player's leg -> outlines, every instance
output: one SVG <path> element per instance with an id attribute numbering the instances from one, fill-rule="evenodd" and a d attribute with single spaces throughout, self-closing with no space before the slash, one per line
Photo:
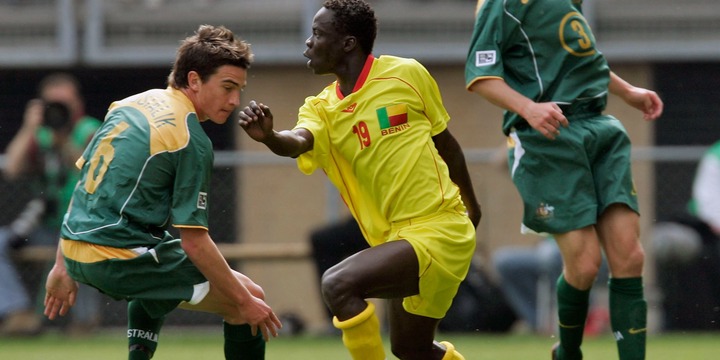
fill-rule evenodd
<path id="1" fill-rule="evenodd" d="M 265 353 L 266 343 L 263 337 L 262 332 L 258 329 L 255 335 L 252 334 L 252 330 L 250 324 L 233 324 L 227 321 L 223 321 L 224 341 L 224 353 L 226 359 L 237 359 L 250 360 L 255 359 L 260 360 L 265 358 Z M 246 286 L 253 296 L 257 297 L 264 300 L 265 296 L 263 289 L 248 277 L 238 272 L 235 272 L 236 277 Z"/>
<path id="2" fill-rule="evenodd" d="M 638 214 L 623 204 L 616 204 L 611 206 L 602 214 L 597 228 L 606 253 L 609 268 L 612 275 L 609 281 L 611 324 L 617 343 L 620 360 L 645 359 L 646 339 L 647 306 L 644 296 L 642 275 L 644 260 L 644 252 L 639 239 L 639 218 Z"/>
<path id="3" fill-rule="evenodd" d="M 440 319 L 437 319 L 411 314 L 406 311 L 403 306 L 403 299 L 390 299 L 389 303 L 388 318 L 390 330 L 392 353 L 400 359 L 429 359 L 452 360 L 463 360 L 464 358 L 461 354 L 457 352 L 452 344 L 448 342 L 439 343 L 433 340 Z"/>
<path id="4" fill-rule="evenodd" d="M 187 303 L 183 303 L 178 307 L 189 310 L 216 313 L 224 317 L 223 325 L 224 339 L 224 353 L 226 359 L 260 360 L 265 358 L 265 349 L 266 343 L 263 338 L 262 332 L 258 330 L 254 336 L 250 325 L 245 323 L 239 323 L 230 317 L 236 310 L 236 305 L 213 287 L 211 286 L 206 296 L 199 303 L 192 305 Z M 238 272 L 234 271 L 236 278 L 245 285 L 253 296 L 264 299 L 264 293 L 263 289 L 248 277 Z"/>
<path id="5" fill-rule="evenodd" d="M 164 316 L 153 318 L 144 308 L 141 300 L 132 300 L 128 302 L 128 341 L 129 351 L 128 360 L 146 360 L 151 359 L 157 349 L 160 331 L 165 318 Z"/>
<path id="6" fill-rule="evenodd" d="M 603 134 L 604 143 L 599 143 L 605 151 L 599 151 L 599 156 L 596 160 L 595 180 L 599 189 L 603 189 L 601 195 L 602 213 L 598 220 L 597 229 L 605 251 L 611 275 L 609 282 L 611 325 L 616 338 L 621 359 L 644 359 L 645 347 L 647 306 L 643 296 L 642 273 L 644 262 L 644 252 L 639 240 L 639 221 L 637 196 L 632 177 L 631 144 L 620 122 L 611 118 L 612 126 L 602 126 L 604 122 L 598 122 L 598 131 Z"/>
<path id="7" fill-rule="evenodd" d="M 333 317 L 333 325 L 342 332 L 342 339 L 343 343 L 350 353 L 351 357 L 356 360 L 360 360 L 364 359 L 371 360 L 382 360 L 386 359 L 381 335 L 380 324 L 375 312 L 375 305 L 371 302 L 366 302 L 366 307 L 360 313 L 345 320 L 339 320 L 338 317 Z"/>
<path id="8" fill-rule="evenodd" d="M 582 359 L 582 353 L 580 347 L 582 343 L 584 328 L 589 306 L 589 296 L 591 287 L 600 268 L 602 259 L 600 245 L 594 227 L 590 226 L 562 234 L 556 234 L 555 238 L 563 258 L 563 274 L 558 278 L 556 291 L 557 298 L 560 344 L 556 351 L 556 358 L 560 360 L 577 360 Z"/>
<path id="9" fill-rule="evenodd" d="M 329 269 L 324 275 L 322 281 L 322 292 L 324 300 L 334 315 L 334 325 L 343 331 L 343 341 L 354 359 L 362 359 L 366 360 L 385 359 L 385 354 L 380 333 L 379 321 L 374 313 L 374 306 L 366 301 L 367 298 L 401 298 L 418 293 L 418 261 L 413 248 L 407 241 L 400 240 L 386 243 L 359 252 Z"/>
<path id="10" fill-rule="evenodd" d="M 345 258 L 369 247 L 355 219 L 350 216 L 344 220 L 316 230 L 311 233 L 310 238 L 310 242 L 312 250 L 312 257 L 314 262 L 317 275 L 318 283 L 320 283 L 323 274 L 331 267 L 337 264 Z M 332 313 L 327 309 L 328 318 L 332 321 Z"/>

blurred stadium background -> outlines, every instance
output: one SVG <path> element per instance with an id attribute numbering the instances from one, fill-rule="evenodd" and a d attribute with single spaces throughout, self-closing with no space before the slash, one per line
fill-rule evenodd
<path id="1" fill-rule="evenodd" d="M 109 102 L 148 88 L 164 86 L 178 42 L 202 24 L 224 25 L 251 42 L 256 55 L 243 102 L 256 99 L 273 106 L 278 127 L 290 127 L 305 96 L 314 94 L 332 78 L 313 76 L 306 68 L 302 53 L 313 15 L 323 1 L 319 0 L 0 0 L 0 149 L 4 149 L 21 124 L 25 103 L 35 96 L 36 85 L 43 76 L 59 69 L 79 76 L 89 114 L 102 119 Z M 666 113 L 657 123 L 645 124 L 639 115 L 611 98 L 610 111 L 626 123 L 635 144 L 635 170 L 643 211 L 643 241 L 651 251 L 652 224 L 668 219 L 684 209 L 697 161 L 708 145 L 720 138 L 720 3 L 716 0 L 585 0 L 586 13 L 600 46 L 615 71 L 635 84 L 656 89 L 666 102 Z M 380 21 L 375 55 L 388 54 L 413 57 L 423 62 L 437 79 L 453 121 L 450 126 L 464 148 L 485 215 L 478 231 L 478 257 L 482 263 L 499 246 L 510 244 L 532 244 L 536 239 L 520 236 L 518 196 L 495 158 L 503 140 L 500 131 L 500 111 L 464 90 L 463 67 L 473 23 L 474 0 L 371 0 Z M 304 176 L 295 168 L 294 162 L 277 158 L 249 140 L 231 120 L 224 126 L 208 126 L 218 154 L 211 197 L 211 234 L 220 243 L 306 243 L 311 230 L 345 215 L 344 206 L 322 175 Z M 277 313 L 298 315 L 311 330 L 326 326 L 311 259 L 274 260 L 233 262 L 234 266 L 263 285 Z M 31 197 L 25 181 L 10 183 L 0 179 L 0 225 L 6 225 Z M 20 263 L 31 290 L 37 291 L 47 263 Z M 104 326 L 125 324 L 124 304 L 108 301 Z M 181 312 L 170 317 L 168 324 L 209 324 L 218 319 Z M 647 267 L 651 313 L 658 313 L 659 295 L 653 281 L 652 256 Z M 652 318 L 656 330 L 662 330 L 662 324 Z"/>

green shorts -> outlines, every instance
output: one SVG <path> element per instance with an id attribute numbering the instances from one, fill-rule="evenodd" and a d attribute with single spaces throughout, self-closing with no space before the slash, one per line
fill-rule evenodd
<path id="1" fill-rule="evenodd" d="M 529 126 L 514 129 L 509 136 L 509 163 L 512 179 L 524 203 L 523 232 L 529 233 L 558 234 L 595 224 L 601 213 L 613 203 L 623 203 L 638 213 L 637 191 L 634 187 L 631 170 L 631 145 L 630 140 L 621 122 L 612 116 L 599 114 L 568 116 L 570 127 L 560 129 L 560 135 L 554 140 L 550 140 Z"/>
<path id="2" fill-rule="evenodd" d="M 438 319 L 443 318 L 450 307 L 460 284 L 467 274 L 476 246 L 476 230 L 467 216 L 461 213 L 453 211 L 443 211 L 441 213 L 392 224 L 389 241 L 404 239 L 412 245 L 418 258 L 419 266 L 419 294 L 404 299 L 403 306 L 406 311 L 413 314 Z"/>
<path id="3" fill-rule="evenodd" d="M 144 307 L 152 317 L 156 318 L 165 315 L 174 309 L 183 301 L 193 304 L 200 302 L 209 291 L 209 284 L 202 274 L 189 259 L 181 247 L 179 238 L 168 241 L 163 241 L 151 249 L 138 250 L 139 255 L 129 259 L 112 259 L 94 262 L 81 262 L 70 259 L 66 256 L 65 261 L 68 273 L 75 280 L 89 285 L 117 300 L 140 300 Z"/>

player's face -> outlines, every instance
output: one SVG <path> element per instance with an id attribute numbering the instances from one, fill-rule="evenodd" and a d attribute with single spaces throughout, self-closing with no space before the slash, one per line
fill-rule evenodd
<path id="1" fill-rule="evenodd" d="M 223 124 L 240 103 L 240 94 L 246 83 L 247 69 L 242 68 L 230 65 L 225 65 L 218 68 L 215 74 L 211 75 L 204 84 L 197 79 L 200 85 L 190 83 L 195 86 L 196 96 L 195 108 L 198 116 L 201 121 L 208 119 L 217 124 Z"/>
<path id="2" fill-rule="evenodd" d="M 312 34 L 306 41 L 307 50 L 302 54 L 309 59 L 307 66 L 312 69 L 315 74 L 324 74 L 335 73 L 340 62 L 345 54 L 343 48 L 343 44 L 345 36 L 337 33 L 332 23 L 334 15 L 333 11 L 323 7 L 316 14 L 313 20 L 312 30 Z"/>
<path id="3" fill-rule="evenodd" d="M 82 115 L 82 101 L 75 86 L 69 83 L 61 83 L 49 86 L 42 91 L 41 98 L 46 102 L 59 102 L 67 106 L 71 112 L 71 118 L 75 119 Z"/>

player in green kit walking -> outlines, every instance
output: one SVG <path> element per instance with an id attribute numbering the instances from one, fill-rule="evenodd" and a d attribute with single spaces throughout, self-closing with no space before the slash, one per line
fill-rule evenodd
<path id="1" fill-rule="evenodd" d="M 655 120 L 662 114 L 663 104 L 655 92 L 632 86 L 610 71 L 604 56 L 597 50 L 594 37 L 582 14 L 580 0 L 480 0 L 466 65 L 466 87 L 506 110 L 502 127 L 509 140 L 509 162 L 512 178 L 524 202 L 523 231 L 552 234 L 560 247 L 565 270 L 558 280 L 557 292 L 560 342 L 552 351 L 553 359 L 582 359 L 581 344 L 588 307 L 588 295 L 601 263 L 601 253 L 605 251 L 611 274 L 609 289 L 612 330 L 617 341 L 620 359 L 645 359 L 646 303 L 644 299 L 642 277 L 644 254 L 639 238 L 639 221 L 637 197 L 631 174 L 630 141 L 622 124 L 612 116 L 604 114 L 608 91 L 620 97 L 628 104 L 642 111 L 646 120 Z"/>
<path id="2" fill-rule="evenodd" d="M 424 67 L 415 60 L 388 56 L 373 57 L 372 50 L 377 29 L 374 11 L 362 0 L 327 0 L 314 17 L 312 35 L 306 42 L 308 65 L 316 74 L 334 74 L 337 79 L 317 95 L 308 97 L 300 109 L 295 129 L 277 132 L 273 130 L 273 116 L 267 106 L 253 102 L 240 113 L 240 124 L 252 138 L 265 144 L 275 153 L 284 156 L 296 157 L 300 170 L 308 174 L 318 169 L 323 170 L 339 191 L 371 247 L 348 258 L 324 273 L 321 286 L 324 299 L 334 316 L 334 325 L 343 331 L 343 342 L 355 360 L 386 360 L 380 333 L 380 326 L 369 298 L 389 298 L 389 325 L 392 353 L 400 359 L 464 359 L 449 342 L 434 342 L 437 323 L 443 318 L 468 270 L 475 247 L 475 227 L 480 219 L 480 211 L 460 147 L 447 128 L 449 117 L 442 103 L 437 84 Z"/>
<path id="3" fill-rule="evenodd" d="M 48 276 L 45 314 L 51 319 L 65 314 L 74 303 L 77 281 L 87 284 L 116 299 L 128 301 L 129 359 L 150 359 L 156 350 L 159 332 L 165 315 L 177 307 L 190 310 L 217 313 L 224 318 L 225 356 L 229 359 L 264 359 L 265 340 L 276 335 L 281 323 L 265 301 L 262 288 L 247 277 L 231 269 L 208 234 L 208 195 L 213 159 L 212 143 L 200 125 L 201 120 L 223 124 L 239 103 L 240 91 L 244 88 L 252 54 L 248 44 L 237 38 L 226 28 L 203 25 L 179 47 L 167 89 L 153 89 L 112 103 L 102 125 L 77 163 L 81 176 L 64 221 L 55 265 Z M 165 230 L 170 224 L 179 230 L 180 239 L 175 239 Z"/>

